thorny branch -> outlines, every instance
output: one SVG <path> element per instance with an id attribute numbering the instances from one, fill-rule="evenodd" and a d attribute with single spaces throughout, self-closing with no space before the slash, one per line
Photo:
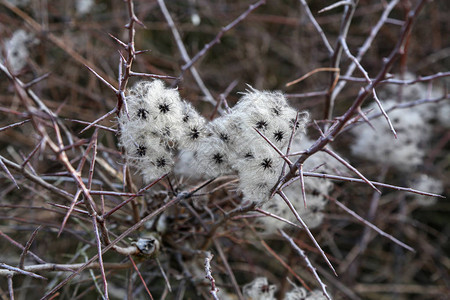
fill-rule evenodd
<path id="1" fill-rule="evenodd" d="M 211 261 L 213 257 L 212 253 L 208 251 L 206 252 L 205 263 L 205 270 L 206 276 L 205 276 L 211 283 L 211 288 L 210 292 L 213 298 L 213 299 L 217 300 L 219 299 L 217 293 L 218 293 L 218 289 L 216 286 L 214 277 L 212 276 L 211 265 Z"/>
<path id="2" fill-rule="evenodd" d="M 158 0 L 158 3 L 165 18 L 170 28 L 175 39 L 177 45 L 185 63 L 189 63 L 191 60 L 189 55 L 182 41 L 181 37 L 171 16 L 165 4 L 164 0 Z M 204 94 L 206 98 L 205 100 L 215 106 L 217 101 L 214 98 L 210 92 L 207 88 L 200 76 L 197 70 L 193 65 L 189 69 L 195 80 L 197 84 Z"/>
<path id="3" fill-rule="evenodd" d="M 288 173 L 279 181 L 282 183 L 286 182 L 296 175 L 299 165 L 305 162 L 306 159 L 322 149 L 336 137 L 340 132 L 377 85 L 384 79 L 387 73 L 403 52 L 404 44 L 415 20 L 425 4 L 427 0 L 421 0 L 413 11 L 410 12 L 404 24 L 398 41 L 388 58 L 385 59 L 382 67 L 375 79 L 373 80 L 361 90 L 357 97 L 349 109 L 340 117 L 336 119 L 332 126 L 324 133 L 325 137 L 320 137 L 293 165 Z"/>
<path id="4" fill-rule="evenodd" d="M 184 24 L 175 24 L 163 0 L 157 1 L 184 61 L 178 77 L 151 74 L 132 71 L 137 55 L 145 53 L 136 49 L 136 24 L 143 25 L 136 16 L 133 0 L 125 0 L 129 20 L 125 27 L 127 38 L 125 42 L 110 35 L 121 48 L 117 82 L 69 46 L 54 33 L 48 32 L 45 37 L 92 73 L 117 96 L 116 106 L 92 122 L 72 119 L 62 119 L 58 116 L 61 106 L 55 109 L 51 102 L 31 90 L 42 80 L 51 78 L 48 73 L 26 83 L 20 80 L 22 74 L 15 74 L 6 67 L 8 63 L 0 62 L 0 69 L 8 78 L 26 112 L 22 113 L 13 108 L 1 108 L 1 112 L 16 116 L 20 119 L 0 128 L 1 134 L 31 126 L 37 139 L 27 157 L 21 151 L 10 159 L 0 155 L 1 174 L 11 189 L 15 185 L 31 192 L 42 198 L 64 217 L 61 224 L 52 225 L 60 238 L 66 232 L 72 232 L 70 221 L 74 221 L 87 231 L 89 238 L 78 236 L 93 256 L 84 263 L 74 263 L 79 253 L 75 254 L 70 263 L 62 264 L 47 263 L 30 250 L 39 230 L 42 236 L 47 224 L 40 220 L 23 220 L 15 216 L 10 219 L 32 225 L 33 230 L 40 221 L 42 226 L 33 231 L 24 247 L 0 230 L 0 236 L 21 250 L 18 266 L 0 262 L 0 275 L 7 278 L 9 297 L 14 298 L 13 276 L 27 276 L 45 281 L 44 272 L 71 272 L 70 276 L 58 282 L 42 299 L 52 298 L 73 278 L 86 269 L 99 270 L 99 276 L 91 273 L 98 292 L 108 298 L 108 289 L 111 271 L 134 268 L 151 298 L 154 286 L 147 286 L 146 274 L 139 271 L 134 260 L 142 258 L 141 250 L 133 243 L 127 245 L 126 237 L 146 232 L 146 226 L 159 226 L 169 214 L 170 235 L 175 232 L 176 240 L 165 237 L 163 255 L 182 261 L 193 255 L 206 255 L 204 269 L 210 284 L 203 282 L 213 299 L 219 299 L 218 292 L 225 278 L 239 299 L 244 299 L 235 264 L 228 256 L 234 252 L 230 244 L 243 247 L 236 232 L 247 228 L 241 222 L 265 215 L 304 230 L 334 272 L 330 261 L 313 236 L 282 190 L 299 179 L 306 208 L 306 195 L 304 177 L 312 177 L 369 184 L 377 193 L 381 187 L 441 198 L 438 194 L 371 181 L 327 146 L 336 137 L 358 123 L 361 104 L 372 94 L 379 103 L 375 89 L 385 84 L 409 85 L 449 77 L 450 72 L 442 72 L 410 80 L 391 79 L 388 72 L 404 51 L 411 28 L 426 0 L 420 1 L 403 22 L 399 41 L 374 78 L 370 78 L 361 61 L 383 26 L 390 21 L 388 16 L 400 1 L 393 0 L 385 5 L 380 18 L 354 57 L 347 44 L 347 35 L 358 1 L 340 1 L 323 9 L 319 13 L 345 6 L 338 39 L 333 49 L 327 37 L 305 1 L 300 2 L 331 59 L 331 68 L 318 68 L 298 80 L 324 69 L 333 72 L 329 88 L 323 91 L 286 95 L 293 98 L 327 97 L 328 110 L 326 124 L 332 124 L 320 137 L 295 163 L 289 160 L 291 153 L 283 153 L 260 132 L 258 132 L 279 154 L 285 161 L 289 171 L 275 186 L 272 193 L 278 193 L 292 210 L 299 223 L 295 223 L 257 207 L 254 203 L 240 205 L 235 188 L 236 180 L 232 176 L 224 183 L 202 193 L 196 193 L 212 181 L 206 182 L 187 192 L 181 192 L 190 180 L 166 174 L 141 188 L 137 188 L 125 164 L 122 174 L 113 161 L 120 159 L 119 151 L 106 147 L 101 131 L 118 132 L 115 128 L 98 124 L 116 114 L 127 113 L 126 90 L 132 77 L 176 79 L 174 85 L 183 79 L 184 71 L 190 71 L 208 102 L 216 106 L 211 118 L 224 106 L 229 111 L 226 98 L 242 80 L 235 77 L 217 102 L 194 66 L 215 45 L 219 44 L 225 34 L 233 34 L 236 25 L 255 16 L 257 8 L 265 4 L 264 0 L 255 2 L 229 24 L 217 31 L 215 37 L 191 58 L 178 30 L 185 30 Z M 311 155 L 323 151 L 357 174 L 357 178 L 304 171 L 303 164 Z M 351 106 L 341 117 L 331 120 L 335 100 L 347 82 L 361 83 L 365 85 Z M 157 256 L 157 261 L 170 292 L 170 280 L 182 278 L 177 294 L 181 298 L 190 279 L 195 291 L 207 298 L 207 290 L 202 290 L 184 268 L 182 277 L 170 267 L 166 276 Z M 412 248 L 386 233 L 332 197 L 327 197 L 343 210 L 371 229 L 408 250 Z M 253 232 L 270 255 L 294 277 L 306 285 L 280 253 L 270 246 L 253 227 Z M 16 14 L 37 32 L 47 31 L 44 17 L 41 25 L 12 4 L 2 1 L 3 5 Z M 385 111 L 365 117 L 366 121 L 395 109 L 405 108 L 425 103 L 436 103 L 450 97 L 445 92 L 441 97 L 401 103 Z M 35 161 L 50 157 L 63 169 L 51 174 L 40 175 L 40 170 L 33 167 Z M 325 296 L 329 296 L 315 269 L 303 251 L 283 230 L 279 232 L 303 258 L 322 288 Z M 79 134 L 90 134 L 92 138 L 78 138 L 63 124 L 66 120 L 85 125 Z M 103 255 L 111 249 L 128 260 L 120 263 L 103 262 Z M 343 51 L 351 60 L 345 75 L 339 74 Z M 211 199 L 220 193 L 226 196 L 209 201 L 207 205 L 191 204 L 185 200 L 198 201 L 203 197 Z M 213 257 L 211 245 L 219 259 L 212 277 L 211 262 Z M 198 241 L 198 250 L 184 244 L 193 237 Z M 346 295 L 356 295 L 353 291 L 338 282 Z M 351 77 L 356 67 L 362 72 L 363 78 Z M 289 19 L 279 19 L 268 16 L 266 20 L 289 23 Z M 29 256 L 39 263 L 34 265 L 26 262 Z M 121 224 L 122 232 L 117 236 L 114 229 Z M 170 176 L 170 189 L 162 179 Z M 129 291 L 133 290 L 132 276 L 129 276 Z M 132 210 L 133 218 L 127 219 L 130 214 L 129 202 L 133 204 Z M 324 277 L 333 284 L 337 279 Z M 168 296 L 166 287 L 162 298 Z M 6 204 L 1 209 L 14 207 Z M 157 185 L 167 189 L 161 191 Z M 90 168 L 84 168 L 87 161 Z"/>
<path id="5" fill-rule="evenodd" d="M 297 252 L 304 260 L 306 262 L 307 266 L 314 275 L 314 276 L 319 283 L 322 289 L 324 295 L 327 299 L 331 300 L 331 298 L 326 289 L 326 286 L 319 277 L 315 268 L 311 263 L 310 261 L 302 249 L 295 243 L 293 239 L 282 230 L 280 230 L 281 235 L 284 237 Z"/>

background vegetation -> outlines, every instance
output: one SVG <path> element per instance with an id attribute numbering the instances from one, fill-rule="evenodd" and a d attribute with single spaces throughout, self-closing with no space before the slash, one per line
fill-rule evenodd
<path id="1" fill-rule="evenodd" d="M 118 128 L 115 121 L 124 100 L 123 92 L 143 77 L 126 71 L 164 76 L 167 85 L 177 86 L 183 98 L 188 99 L 207 119 L 218 115 L 216 107 L 233 106 L 249 84 L 258 90 L 283 90 L 294 108 L 311 111 L 308 137 L 315 141 L 335 118 L 345 113 L 357 100 L 361 89 L 371 85 L 359 68 L 350 74 L 345 72 L 354 61 L 345 51 L 336 56 L 344 41 L 355 58 L 366 41 L 371 39 L 359 64 L 372 80 L 386 69 L 386 79 L 396 75 L 399 82 L 377 82 L 375 87 L 381 102 L 389 99 L 415 107 L 429 107 L 419 113 L 448 111 L 449 95 L 447 89 L 450 64 L 450 2 L 444 1 L 341 1 L 339 6 L 320 13 L 331 1 L 309 1 L 309 10 L 324 34 L 319 34 L 302 1 L 166 1 L 167 9 L 174 22 L 174 28 L 163 11 L 163 1 L 97 1 L 85 11 L 80 1 L 4 1 L 0 3 L 0 37 L 2 53 L 0 82 L 0 298 L 5 299 L 93 299 L 107 297 L 114 299 L 195 299 L 215 297 L 222 299 L 245 299 L 241 288 L 261 275 L 278 288 L 274 296 L 280 300 L 294 285 L 313 290 L 322 288 L 302 258 L 282 234 L 265 235 L 249 209 L 238 211 L 242 204 L 235 176 L 222 176 L 211 183 L 171 174 L 150 187 L 134 171 L 127 168 L 117 141 Z M 424 207 L 406 191 L 383 187 L 381 196 L 368 185 L 337 180 L 324 212 L 323 224 L 311 231 L 337 271 L 335 276 L 303 230 L 285 229 L 290 237 L 305 251 L 333 299 L 447 299 L 450 285 L 449 201 L 441 198 Z M 331 142 L 332 147 L 369 179 L 401 187 L 414 187 L 413 175 L 426 174 L 442 182 L 442 189 L 424 191 L 448 196 L 450 164 L 448 125 L 436 116 L 427 121 L 428 135 L 421 164 L 406 172 L 397 170 L 382 156 L 373 160 L 353 155 L 350 147 L 356 143 L 355 134 L 346 127 Z M 371 230 L 340 207 L 334 198 L 382 230 L 414 248 L 414 253 Z M 161 246 L 160 250 L 143 255 L 139 238 L 148 238 Z M 337 84 L 346 83 L 336 95 L 333 111 L 327 110 L 337 73 Z M 212 41 L 211 47 L 190 67 L 186 63 Z M 397 53 L 389 69 L 382 63 L 393 53 Z M 309 77 L 286 88 L 287 83 L 309 73 Z M 211 264 L 212 277 L 206 278 L 205 259 Z M 341 70 L 310 73 L 330 66 Z M 18 30 L 23 30 L 22 39 L 12 40 Z M 101 249 L 105 252 L 101 261 L 95 258 Z M 173 33 L 175 27 L 179 33 L 178 45 Z M 390 4 L 393 8 L 388 16 L 383 16 Z M 83 265 L 90 259 L 99 264 Z M 130 17 L 132 3 L 136 18 Z M 377 24 L 382 25 L 371 40 Z M 371 94 L 365 103 L 375 102 Z M 415 137 L 426 133 L 414 130 Z M 236 20 L 235 26 L 221 30 Z M 404 27 L 411 20 L 411 30 Z M 355 108 L 351 116 L 359 116 Z"/>

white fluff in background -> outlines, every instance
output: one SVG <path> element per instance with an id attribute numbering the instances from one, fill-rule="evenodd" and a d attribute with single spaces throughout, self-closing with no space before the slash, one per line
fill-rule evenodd
<path id="1" fill-rule="evenodd" d="M 6 54 L 6 59 L 9 66 L 12 72 L 16 74 L 22 70 L 25 66 L 30 53 L 29 54 L 28 45 L 34 40 L 34 36 L 21 29 L 15 31 L 11 38 L 7 39 L 4 45 Z"/>

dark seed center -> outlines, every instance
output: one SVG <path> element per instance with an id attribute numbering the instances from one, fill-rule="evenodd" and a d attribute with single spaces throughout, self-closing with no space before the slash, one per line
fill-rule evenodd
<path id="1" fill-rule="evenodd" d="M 217 153 L 213 155 L 213 159 L 215 163 L 219 164 L 223 163 L 223 155 L 219 153 Z"/>
<path id="2" fill-rule="evenodd" d="M 136 151 L 137 155 L 140 156 L 141 156 L 141 157 L 146 155 L 146 152 L 147 148 L 145 146 L 141 145 L 139 145 Z"/>
<path id="3" fill-rule="evenodd" d="M 256 128 L 259 129 L 263 129 L 263 130 L 267 129 L 268 124 L 267 123 L 266 121 L 260 120 L 262 121 L 258 121 L 256 124 Z"/>
<path id="4" fill-rule="evenodd" d="M 277 131 L 274 133 L 274 137 L 277 142 L 281 142 L 283 139 L 284 133 L 281 131 Z"/>
<path id="5" fill-rule="evenodd" d="M 142 108 L 139 108 L 137 114 L 138 118 L 145 119 L 143 120 L 147 119 L 148 111 L 146 109 Z"/>
<path id="6" fill-rule="evenodd" d="M 198 138 L 199 138 L 200 133 L 198 129 L 196 128 L 191 128 L 190 137 L 194 140 Z"/>
<path id="7" fill-rule="evenodd" d="M 162 168 L 166 166 L 167 162 L 166 164 L 166 159 L 162 157 L 160 159 L 159 157 L 156 161 L 156 165 L 158 168 Z"/>
<path id="8" fill-rule="evenodd" d="M 158 107 L 161 113 L 165 114 L 166 113 L 170 111 L 170 109 L 169 104 L 165 103 L 163 103 L 158 106 Z"/>
<path id="9" fill-rule="evenodd" d="M 264 158 L 261 164 L 261 165 L 265 171 L 266 170 L 272 168 L 272 160 L 268 158 Z"/>

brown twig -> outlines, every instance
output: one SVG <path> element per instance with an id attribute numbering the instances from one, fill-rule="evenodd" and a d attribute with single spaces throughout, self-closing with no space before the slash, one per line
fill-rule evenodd
<path id="1" fill-rule="evenodd" d="M 205 254 L 205 264 L 204 262 L 206 276 L 205 277 L 210 281 L 211 285 L 210 293 L 214 300 L 219 300 L 218 296 L 217 294 L 219 290 L 216 286 L 214 277 L 212 276 L 211 265 L 211 261 L 213 257 L 213 256 L 210 251 L 206 251 Z"/>
<path id="2" fill-rule="evenodd" d="M 411 247 L 400 241 L 391 235 L 386 233 L 377 227 L 360 216 L 340 202 L 336 199 L 331 197 L 329 197 L 330 200 L 342 209 L 358 220 L 360 222 L 372 229 L 382 236 L 383 236 L 389 239 L 400 246 L 412 252 L 416 251 Z"/>
<path id="3" fill-rule="evenodd" d="M 25 258 L 33 242 L 37 235 L 37 234 L 42 227 L 43 226 L 38 226 L 33 232 L 27 242 L 20 256 L 18 267 L 18 268 L 22 269 L 24 268 L 24 264 Z"/>
<path id="4" fill-rule="evenodd" d="M 182 56 L 183 60 L 187 63 L 191 60 L 183 43 L 181 37 L 169 12 L 163 0 L 158 0 L 158 3 L 165 18 L 171 30 L 176 42 L 178 48 Z M 214 106 L 218 104 L 210 92 L 206 87 L 197 70 L 193 65 L 189 69 L 195 80 L 197 84 L 202 91 L 206 98 L 205 100 L 210 103 Z"/>
<path id="5" fill-rule="evenodd" d="M 38 279 L 46 280 L 48 279 L 44 277 L 39 275 L 32 272 L 26 271 L 22 269 L 11 266 L 8 265 L 0 262 L 0 267 L 7 270 L 15 272 L 19 274 L 25 275 L 28 276 Z M 13 274 L 8 273 L 8 277 L 12 275 Z M 2 271 L 1 269 L 0 271 Z"/>
<path id="6" fill-rule="evenodd" d="M 385 8 L 379 20 L 375 26 L 373 26 L 369 35 L 363 44 L 359 49 L 356 58 L 357 62 L 361 61 L 361 60 L 372 44 L 375 38 L 379 32 L 381 28 L 386 22 L 389 15 L 396 5 L 398 4 L 399 0 L 392 0 Z M 337 85 L 333 91 L 332 90 L 331 98 L 336 98 L 341 91 L 344 87 L 346 83 L 342 81 L 337 84 Z M 345 77 L 350 76 L 354 71 L 357 65 L 353 62 L 348 68 L 344 76 L 342 74 L 340 77 L 341 81 Z"/>
<path id="7" fill-rule="evenodd" d="M 202 50 L 199 51 L 194 57 L 184 64 L 181 68 L 182 73 L 193 66 L 201 57 L 205 55 L 208 50 L 214 45 L 219 43 L 223 35 L 234 27 L 239 23 L 245 19 L 249 14 L 261 5 L 265 4 L 265 0 L 260 0 L 252 4 L 248 8 L 248 9 L 237 18 L 226 26 L 221 28 L 219 32 L 212 41 L 205 45 Z"/>
<path id="8" fill-rule="evenodd" d="M 347 5 L 345 6 L 340 28 L 339 35 L 337 39 L 337 42 L 331 57 L 331 63 L 330 67 L 340 69 L 341 57 L 343 49 L 341 41 L 345 41 L 347 37 L 348 32 L 357 4 L 357 2 L 353 0 L 349 0 Z M 337 79 L 339 78 L 339 72 L 331 73 L 330 80 L 330 85 L 326 99 L 326 104 L 324 112 L 324 118 L 331 120 L 333 115 L 334 107 L 335 100 L 333 92 L 337 83 Z"/>
<path id="9" fill-rule="evenodd" d="M 377 188 L 376 188 L 374 184 L 370 181 L 361 173 L 354 167 L 346 161 L 336 153 L 328 148 L 324 148 L 320 151 L 322 151 L 328 154 L 332 157 L 334 158 L 350 170 L 354 172 L 364 181 L 370 186 L 377 192 L 381 195 L 381 191 Z"/>
<path id="10" fill-rule="evenodd" d="M 317 21 L 313 15 L 306 1 L 307 0 L 299 0 L 301 4 L 304 8 L 307 15 L 313 25 L 320 36 L 324 44 L 327 49 L 330 56 L 334 53 L 334 51 L 327 38 Z"/>
<path id="11" fill-rule="evenodd" d="M 291 168 L 289 173 L 280 180 L 282 183 L 287 181 L 294 177 L 298 169 L 298 166 L 306 160 L 310 156 L 323 148 L 338 135 L 367 97 L 385 76 L 388 71 L 399 57 L 402 51 L 405 41 L 405 39 L 412 27 L 414 21 L 425 4 L 426 0 L 421 0 L 416 7 L 408 16 L 403 27 L 399 40 L 387 59 L 384 60 L 382 67 L 375 79 L 363 89 L 362 89 L 349 109 L 340 117 L 337 120 L 325 133 L 325 137 L 320 137 L 305 153 L 301 155 Z M 275 190 L 278 185 L 278 182 L 274 187 Z"/>
<path id="12" fill-rule="evenodd" d="M 295 208 L 290 201 L 286 196 L 280 189 L 277 193 L 280 195 L 296 218 L 302 226 L 313 243 L 330 268 L 334 273 L 337 277 L 337 274 L 334 268 L 322 249 L 308 228 L 306 224 L 299 215 Z"/>
<path id="13" fill-rule="evenodd" d="M 148 288 L 146 283 L 140 272 L 133 259 L 131 255 L 127 257 L 129 258 L 129 259 L 132 264 L 134 269 L 138 275 L 146 291 L 150 298 L 151 299 L 153 300 L 153 297 L 149 289 Z"/>
<path id="14" fill-rule="evenodd" d="M 130 234 L 141 227 L 147 222 L 154 217 L 183 200 L 189 198 L 206 184 L 210 183 L 212 181 L 208 181 L 200 185 L 188 192 L 180 193 L 169 201 L 142 219 L 137 223 L 130 227 L 108 245 L 103 248 L 102 253 L 103 254 L 109 250 L 116 246 L 117 243 L 121 241 Z M 98 259 L 98 255 L 99 254 L 95 255 L 82 265 L 72 274 L 66 278 L 57 285 L 51 290 L 44 295 L 41 299 L 46 299 L 57 292 L 61 288 L 69 282 L 69 281 L 80 273 L 94 261 Z"/>
<path id="15" fill-rule="evenodd" d="M 331 298 L 326 289 L 326 286 L 322 281 L 317 273 L 316 268 L 312 265 L 310 261 L 302 249 L 295 243 L 293 239 L 282 230 L 280 229 L 279 231 L 281 235 L 285 238 L 296 251 L 304 260 L 306 262 L 307 266 L 313 274 L 316 279 L 319 283 L 321 287 L 322 291 L 324 295 L 327 299 L 331 300 Z"/>

